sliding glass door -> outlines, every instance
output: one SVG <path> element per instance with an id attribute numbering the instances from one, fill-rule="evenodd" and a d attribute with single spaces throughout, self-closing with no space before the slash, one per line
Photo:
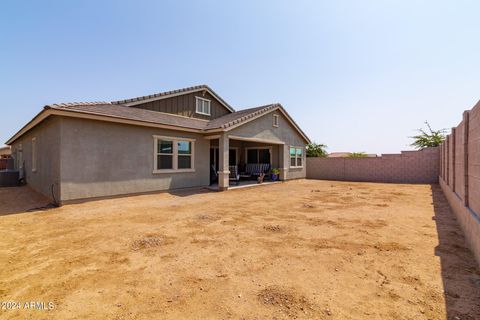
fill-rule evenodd
<path id="1" fill-rule="evenodd" d="M 219 149 L 216 147 L 212 148 L 210 148 L 210 165 L 214 167 L 217 172 L 219 169 Z M 235 148 L 230 148 L 229 151 L 229 166 L 238 165 L 237 160 L 238 150 Z"/>
<path id="2" fill-rule="evenodd" d="M 246 148 L 246 163 L 257 164 L 262 163 L 271 164 L 271 156 L 270 147 L 264 147 L 260 148 Z"/>

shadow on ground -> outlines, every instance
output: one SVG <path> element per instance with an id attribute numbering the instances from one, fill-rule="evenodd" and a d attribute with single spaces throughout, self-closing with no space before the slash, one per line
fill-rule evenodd
<path id="1" fill-rule="evenodd" d="M 473 255 L 469 250 L 462 231 L 439 185 L 432 185 L 432 197 L 435 214 L 433 218 L 436 224 L 439 241 L 439 245 L 435 248 L 435 255 L 440 257 L 447 315 L 447 320 L 467 320 L 480 319 L 480 272 Z"/>
<path id="2" fill-rule="evenodd" d="M 30 211 L 46 210 L 52 208 L 52 201 L 46 197 L 27 186 L 21 186 L 17 187 L 0 187 L 0 216 L 23 213 Z M 188 188 L 165 191 L 156 191 L 134 194 L 127 194 L 86 199 L 82 199 L 72 203 L 78 203 L 109 199 L 117 199 L 134 196 L 135 195 L 142 195 L 166 193 L 176 197 L 188 197 L 194 195 L 212 192 L 206 188 L 196 187 L 198 188 Z"/>
<path id="3" fill-rule="evenodd" d="M 42 207 L 47 205 L 51 202 L 49 199 L 27 186 L 22 186 L 18 187 L 0 187 L 0 216 L 4 216 L 14 214 L 23 213 L 36 208 Z"/>

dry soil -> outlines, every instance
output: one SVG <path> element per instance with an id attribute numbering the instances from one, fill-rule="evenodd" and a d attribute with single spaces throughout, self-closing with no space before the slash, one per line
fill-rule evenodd
<path id="1" fill-rule="evenodd" d="M 219 193 L 204 190 L 154 194 L 94 201 L 47 210 L 26 211 L 46 204 L 45 199 L 26 187 L 0 189 L 0 301 L 27 302 L 31 301 L 54 302 L 53 310 L 14 309 L 0 311 L 0 318 L 31 319 L 358 319 L 480 319 L 480 274 L 472 255 L 466 247 L 463 236 L 438 186 L 356 183 L 304 180 Z"/>

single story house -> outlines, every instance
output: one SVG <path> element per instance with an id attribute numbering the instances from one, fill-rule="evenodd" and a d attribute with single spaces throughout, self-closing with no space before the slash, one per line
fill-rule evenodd
<path id="1" fill-rule="evenodd" d="M 351 152 L 332 152 L 327 155 L 328 158 L 340 158 L 351 157 L 353 153 Z M 364 157 L 378 157 L 378 155 L 376 154 L 365 154 Z"/>
<path id="2" fill-rule="evenodd" d="M 4 146 L 6 147 L 0 147 L 0 159 L 3 158 L 7 158 L 11 156 L 11 148 L 8 146 Z"/>
<path id="3" fill-rule="evenodd" d="M 209 186 L 212 171 L 218 175 L 218 190 L 226 190 L 229 186 L 229 167 L 250 164 L 269 164 L 269 168 L 279 168 L 281 181 L 306 177 L 305 158 L 305 148 L 310 140 L 279 103 L 236 111 L 207 85 L 201 85 L 187 88 L 119 101 L 67 103 L 48 105 L 6 142 L 11 148 L 16 167 L 31 187 L 60 203 L 83 199 L 203 186 Z"/>

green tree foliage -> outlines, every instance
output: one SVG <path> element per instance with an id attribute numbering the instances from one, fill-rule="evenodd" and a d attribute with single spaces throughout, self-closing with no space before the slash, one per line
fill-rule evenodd
<path id="1" fill-rule="evenodd" d="M 354 152 L 350 154 L 347 156 L 350 158 L 363 158 L 368 156 L 367 153 L 363 152 Z"/>
<path id="2" fill-rule="evenodd" d="M 414 136 L 409 138 L 415 139 L 411 145 L 417 149 L 421 149 L 429 147 L 437 147 L 445 140 L 445 136 L 446 130 L 444 129 L 437 130 L 433 130 L 427 121 L 425 121 L 426 127 L 427 125 L 428 132 L 423 129 L 418 129 L 419 135 Z"/>
<path id="3" fill-rule="evenodd" d="M 328 147 L 324 144 L 318 144 L 314 142 L 312 142 L 306 146 L 306 153 L 307 157 L 326 157 L 327 155 L 326 148 Z"/>

